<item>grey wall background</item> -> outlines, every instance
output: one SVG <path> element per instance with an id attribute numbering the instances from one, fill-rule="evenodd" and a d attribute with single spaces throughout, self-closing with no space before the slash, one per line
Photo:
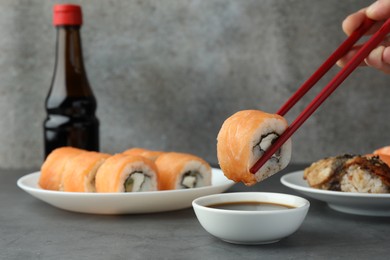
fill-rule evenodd
<path id="1" fill-rule="evenodd" d="M 101 1 L 72 1 L 82 4 L 85 22 L 82 31 L 84 55 L 88 75 L 98 101 L 98 114 L 101 124 L 101 150 L 110 153 L 120 152 L 134 146 L 163 150 L 172 150 L 195 153 L 212 163 L 216 163 L 216 136 L 224 119 L 241 109 L 259 109 L 273 113 L 345 38 L 340 25 L 346 15 L 367 5 L 372 1 L 350 0 L 295 0 L 183 0 Z M 45 116 L 44 100 L 49 88 L 54 65 L 55 30 L 51 25 L 53 1 L 0 0 L 0 168 L 39 168 L 43 157 L 42 122 Z M 326 156 L 342 153 L 366 153 L 390 143 L 389 76 L 368 68 L 362 68 L 352 74 L 347 80 L 303 126 L 293 137 L 293 162 L 310 162 Z M 322 82 L 286 116 L 290 122 L 326 82 Z"/>

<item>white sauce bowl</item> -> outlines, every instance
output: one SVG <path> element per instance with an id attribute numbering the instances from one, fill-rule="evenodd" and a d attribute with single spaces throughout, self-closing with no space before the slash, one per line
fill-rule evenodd
<path id="1" fill-rule="evenodd" d="M 309 209 L 310 204 L 308 200 L 297 196 L 279 193 L 251 192 L 239 192 L 235 193 L 228 193 L 211 195 L 195 199 L 192 203 L 195 213 L 202 227 L 211 234 L 227 242 L 239 244 L 264 244 L 276 242 L 283 238 L 288 236 L 295 232 L 301 225 Z M 252 201 L 288 205 L 294 207 L 289 209 L 265 210 L 258 211 L 250 210 L 232 210 L 213 208 L 208 206 L 217 204 L 246 202 Z"/>

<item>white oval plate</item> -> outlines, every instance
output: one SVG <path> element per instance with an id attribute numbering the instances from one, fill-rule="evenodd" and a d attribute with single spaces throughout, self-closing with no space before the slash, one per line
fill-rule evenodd
<path id="1" fill-rule="evenodd" d="M 281 183 L 286 186 L 310 197 L 326 202 L 330 208 L 345 213 L 370 216 L 390 216 L 390 194 L 373 194 L 367 193 L 345 192 L 322 190 L 309 187 L 306 180 L 303 179 L 303 171 L 297 171 L 285 175 L 281 177 Z"/>
<path id="2" fill-rule="evenodd" d="M 32 173 L 20 178 L 16 184 L 22 189 L 33 196 L 51 205 L 62 209 L 76 212 L 96 214 L 132 214 L 161 212 L 182 209 L 190 207 L 193 200 L 199 197 L 223 192 L 232 186 L 234 182 L 226 178 L 220 169 L 212 169 L 212 185 L 210 186 L 191 189 L 145 192 L 133 193 L 91 193 L 54 191 L 41 189 L 38 185 L 40 172 Z"/>

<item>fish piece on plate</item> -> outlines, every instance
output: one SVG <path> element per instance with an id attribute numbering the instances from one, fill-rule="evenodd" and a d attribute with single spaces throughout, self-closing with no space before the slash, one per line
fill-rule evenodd
<path id="1" fill-rule="evenodd" d="M 212 171 L 210 166 L 207 162 L 200 158 L 196 156 L 191 154 L 172 152 L 168 152 L 159 156 L 155 162 L 159 172 L 159 190 L 168 190 L 181 189 L 196 188 L 211 185 L 211 177 Z"/>
<path id="2" fill-rule="evenodd" d="M 116 154 L 106 159 L 104 163 L 99 168 L 96 174 L 95 182 L 96 188 L 96 192 L 132 192 L 153 191 L 157 191 L 158 176 L 157 169 L 154 162 L 142 156 L 134 156 L 122 154 Z"/>
<path id="3" fill-rule="evenodd" d="M 42 165 L 40 175 L 39 181 L 39 185 L 42 189 L 55 190 L 57 191 L 62 189 L 61 188 L 62 175 L 66 165 L 70 159 L 82 153 L 87 152 L 81 149 L 70 147 L 62 147 L 54 150 L 50 153 Z"/>
<path id="4" fill-rule="evenodd" d="M 311 187 L 327 190 L 350 192 L 381 193 L 390 193 L 390 167 L 377 156 L 353 156 L 350 158 L 344 155 L 321 160 L 314 163 L 304 171 L 304 177 L 308 182 Z"/>
<path id="5" fill-rule="evenodd" d="M 86 152 L 79 154 L 74 157 L 70 159 L 65 168 L 62 177 L 62 182 L 61 186 L 63 191 L 68 192 L 96 192 L 95 183 L 95 179 L 97 171 L 101 165 L 110 155 L 105 153 L 93 152 L 86 151 Z"/>
<path id="6" fill-rule="evenodd" d="M 288 127 L 287 122 L 282 116 L 275 114 L 271 114 L 256 110 L 243 110 L 234 114 L 224 122 L 218 134 L 217 141 L 217 153 L 219 164 L 226 177 L 236 182 L 242 182 L 249 186 L 257 183 L 285 168 L 289 163 L 291 156 L 291 140 L 286 141 L 279 150 L 254 174 L 250 173 L 250 169 L 264 153 L 267 149 Z"/>
<path id="7" fill-rule="evenodd" d="M 135 147 L 137 148 L 132 148 L 125 151 L 122 153 L 129 155 L 137 155 L 145 157 L 153 161 L 155 161 L 156 160 L 158 156 L 162 155 L 165 152 L 161 151 L 150 150 L 142 148 Z"/>
<path id="8" fill-rule="evenodd" d="M 390 146 L 387 146 L 380 148 L 374 151 L 373 155 L 379 156 L 381 160 L 385 162 L 389 167 L 390 165 Z"/>
<path id="9" fill-rule="evenodd" d="M 384 154 L 390 156 L 390 146 L 385 146 L 383 147 L 382 147 L 378 149 L 377 148 L 374 152 L 374 154 Z"/>
<path id="10" fill-rule="evenodd" d="M 342 173 L 340 175 L 340 191 L 353 192 L 380 193 L 390 193 L 390 169 L 388 165 L 382 161 L 379 157 L 375 156 L 373 157 L 357 156 L 345 162 Z"/>
<path id="11" fill-rule="evenodd" d="M 310 186 L 323 189 L 328 189 L 327 185 L 328 186 L 332 184 L 335 177 L 343 167 L 345 162 L 350 159 L 354 157 L 353 155 L 346 154 L 341 156 L 331 157 L 325 158 L 313 163 L 307 168 L 304 171 L 304 177 L 308 182 Z"/>
<path id="12" fill-rule="evenodd" d="M 384 154 L 377 154 L 378 157 L 390 167 L 390 155 Z"/>

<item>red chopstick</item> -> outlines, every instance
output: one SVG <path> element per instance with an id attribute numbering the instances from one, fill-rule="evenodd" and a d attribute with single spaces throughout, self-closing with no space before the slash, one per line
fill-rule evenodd
<path id="1" fill-rule="evenodd" d="M 251 173 L 256 173 L 269 159 L 292 135 L 314 112 L 333 92 L 358 66 L 368 55 L 386 36 L 390 31 L 390 19 L 388 19 L 382 26 L 361 48 L 352 58 L 336 75 L 324 88 L 294 121 L 265 152 L 254 165 L 250 170 Z M 286 108 L 291 108 L 310 88 L 311 81 L 304 89 L 300 88 L 301 93 L 295 93 L 289 104 L 285 105 Z M 341 52 L 338 54 L 340 55 L 332 65 L 340 58 L 343 56 Z M 329 65 L 323 65 L 318 69 L 321 70 Z M 324 75 L 327 71 L 323 72 L 318 72 L 319 75 Z M 294 96 L 298 97 L 293 99 Z M 287 109 L 283 109 L 283 112 Z"/>

